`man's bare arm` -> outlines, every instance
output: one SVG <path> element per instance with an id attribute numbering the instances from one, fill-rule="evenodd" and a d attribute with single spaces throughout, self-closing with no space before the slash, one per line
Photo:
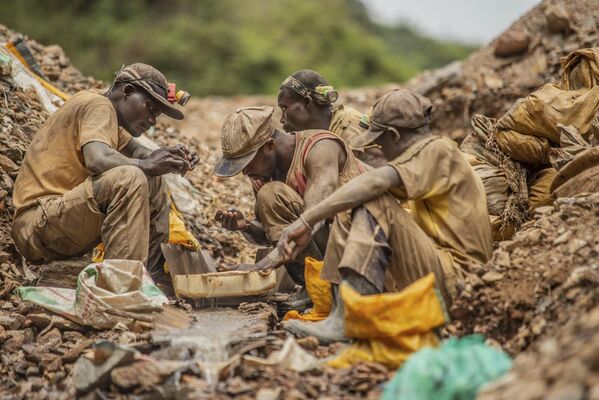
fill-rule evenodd
<path id="1" fill-rule="evenodd" d="M 152 152 L 152 150 L 146 147 L 140 143 L 135 138 L 131 138 L 125 147 L 120 152 L 127 157 L 137 159 L 144 159 L 148 157 Z"/>
<path id="2" fill-rule="evenodd" d="M 307 210 L 303 214 L 304 220 L 311 226 L 322 220 L 332 217 L 338 213 L 347 210 L 355 208 L 372 200 L 382 195 L 391 188 L 403 185 L 400 177 L 396 170 L 390 166 L 386 166 L 370 171 L 358 176 L 351 180 L 325 199 Z"/>
<path id="3" fill-rule="evenodd" d="M 84 145 L 82 149 L 85 164 L 87 168 L 95 174 L 100 174 L 116 167 L 129 165 L 139 167 L 147 176 L 154 176 L 163 175 L 169 173 L 183 173 L 190 169 L 190 164 L 185 158 L 184 152 L 179 147 L 161 148 L 156 150 L 143 160 L 130 158 L 113 149 L 105 143 L 99 142 L 91 142 Z"/>
<path id="4" fill-rule="evenodd" d="M 285 228 L 277 245 L 279 253 L 283 260 L 294 259 L 305 247 L 309 243 L 311 232 L 324 220 L 346 210 L 352 209 L 364 204 L 380 196 L 392 187 L 400 187 L 404 185 L 395 169 L 389 166 L 384 166 L 361 175 L 351 180 L 321 202 L 303 213 L 301 217 L 286 228 Z"/>
<path id="5" fill-rule="evenodd" d="M 339 178 L 339 172 L 345 163 L 346 159 L 345 151 L 339 142 L 334 140 L 324 139 L 316 143 L 308 154 L 305 161 L 306 177 L 306 189 L 304 195 L 304 200 L 305 208 L 308 209 L 318 204 L 328 196 L 334 192 L 337 186 Z"/>

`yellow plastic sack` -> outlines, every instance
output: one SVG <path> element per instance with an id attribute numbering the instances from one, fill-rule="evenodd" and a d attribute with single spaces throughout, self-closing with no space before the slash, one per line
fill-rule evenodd
<path id="1" fill-rule="evenodd" d="M 365 296 L 361 295 L 346 284 L 341 284 L 340 291 L 345 307 L 345 333 L 347 337 L 355 339 L 353 344 L 328 363 L 331 367 L 346 368 L 360 361 L 371 361 L 383 364 L 389 368 L 396 368 L 412 354 L 424 347 L 434 346 L 438 345 L 438 339 L 433 330 L 449 321 L 441 295 L 436 291 L 435 276 L 431 273 L 415 282 L 398 293 L 387 293 Z"/>
<path id="2" fill-rule="evenodd" d="M 522 134 L 545 138 L 554 143 L 560 145 L 560 130 L 557 126 L 558 122 L 566 126 L 571 124 L 585 139 L 591 131 L 593 120 L 599 111 L 599 86 L 588 89 L 566 91 L 553 84 L 547 84 L 523 99 L 519 99 L 503 117 L 497 121 L 497 130 L 512 130 Z"/>
<path id="3" fill-rule="evenodd" d="M 195 251 L 199 248 L 199 243 L 195 237 L 187 230 L 181 217 L 173 202 L 171 204 L 169 215 L 169 243 L 174 244 L 178 244 L 190 250 Z M 94 249 L 92 253 L 92 262 L 97 263 L 104 261 L 105 249 L 104 243 L 99 243 Z M 169 270 L 165 263 L 165 271 Z"/>
<path id="4" fill-rule="evenodd" d="M 305 260 L 305 272 L 306 290 L 313 304 L 312 308 L 308 313 L 301 314 L 296 310 L 292 310 L 286 313 L 283 320 L 296 319 L 307 321 L 319 321 L 325 319 L 330 313 L 332 306 L 332 298 L 331 283 L 321 278 L 320 274 L 323 268 L 324 263 L 308 256 Z"/>
<path id="5" fill-rule="evenodd" d="M 514 160 L 529 164 L 539 165 L 548 163 L 551 146 L 547 139 L 529 135 L 525 135 L 511 130 L 504 130 L 496 133 L 494 137 L 495 141 L 500 149 L 508 155 Z"/>
<path id="6" fill-rule="evenodd" d="M 599 48 L 588 48 L 575 51 L 564 57 L 560 60 L 562 69 L 560 87 L 565 90 L 589 89 L 596 86 L 599 82 Z"/>
<path id="7" fill-rule="evenodd" d="M 537 208 L 543 206 L 551 205 L 553 202 L 551 195 L 551 185 L 558 171 L 553 168 L 547 168 L 537 172 L 536 179 L 530 187 L 529 190 L 529 200 L 528 209 L 530 214 Z"/>

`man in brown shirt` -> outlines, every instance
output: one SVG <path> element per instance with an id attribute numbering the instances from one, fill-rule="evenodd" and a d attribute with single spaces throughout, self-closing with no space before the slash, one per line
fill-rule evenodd
<path id="1" fill-rule="evenodd" d="M 387 165 L 358 176 L 313 207 L 302 213 L 301 217 L 282 232 L 278 245 L 281 254 L 291 259 L 309 241 L 311 228 L 320 221 L 334 216 L 346 210 L 353 210 L 350 230 L 343 228 L 335 219 L 325 257 L 322 277 L 338 284 L 345 280 L 362 294 L 401 290 L 429 273 L 435 273 L 438 288 L 448 304 L 456 294 L 456 284 L 473 265 L 482 265 L 491 257 L 492 239 L 484 188 L 455 143 L 448 139 L 432 135 L 429 130 L 431 105 L 427 99 L 413 92 L 400 89 L 388 93 L 375 103 L 368 131 L 354 139 L 352 143 L 358 146 L 373 143 L 380 145 L 385 157 L 390 161 Z M 313 335 L 325 341 L 342 339 L 344 330 L 343 303 L 337 298 L 336 306 L 327 320 L 312 324 L 289 320 L 286 328 L 299 335 Z M 411 214 L 393 204 L 393 198 L 409 201 Z M 387 249 L 389 258 L 380 257 L 379 249 Z"/>
<path id="2" fill-rule="evenodd" d="M 149 150 L 130 136 L 138 137 L 156 123 L 156 118 L 163 112 L 173 118 L 182 119 L 184 114 L 172 105 L 173 97 L 168 95 L 168 84 L 163 74 L 149 65 L 133 64 L 119 71 L 112 87 L 103 95 L 87 91 L 76 94 L 48 118 L 36 134 L 28 150 L 15 184 L 14 197 L 16 212 L 13 224 L 12 235 L 18 250 L 24 257 L 33 262 L 67 258 L 87 253 L 102 240 L 106 246 L 105 258 L 141 260 L 156 281 L 165 279 L 160 243 L 168 240 L 168 199 L 162 175 L 169 173 L 185 173 L 197 163 L 197 156 L 184 146 Z"/>

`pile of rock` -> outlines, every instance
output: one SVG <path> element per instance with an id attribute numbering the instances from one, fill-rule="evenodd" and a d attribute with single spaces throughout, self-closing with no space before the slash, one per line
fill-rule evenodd
<path id="1" fill-rule="evenodd" d="M 448 333 L 461 335 L 477 331 L 497 341 L 511 354 L 518 354 L 539 337 L 549 335 L 575 315 L 599 306 L 599 265 L 596 260 L 599 253 L 599 242 L 597 231 L 599 220 L 599 194 L 573 198 L 560 198 L 554 205 L 539 208 L 533 219 L 525 224 L 512 240 L 502 242 L 495 251 L 491 260 L 484 268 L 472 272 L 451 311 L 455 321 L 447 328 Z"/>

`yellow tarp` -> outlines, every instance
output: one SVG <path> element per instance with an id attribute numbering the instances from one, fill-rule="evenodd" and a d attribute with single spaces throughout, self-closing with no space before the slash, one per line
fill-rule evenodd
<path id="1" fill-rule="evenodd" d="M 444 307 L 444 303 L 437 291 L 433 273 L 415 282 L 400 292 L 362 296 L 346 284 L 341 284 L 340 291 L 345 307 L 345 333 L 347 337 L 355 339 L 353 344 L 328 363 L 328 365 L 339 368 L 346 368 L 360 361 L 371 361 L 383 364 L 390 368 L 397 368 L 413 353 L 425 347 L 438 345 L 438 339 L 433 329 L 443 325 L 449 320 Z"/>
<path id="2" fill-rule="evenodd" d="M 320 276 L 324 263 L 308 256 L 305 260 L 305 273 L 306 289 L 313 304 L 312 308 L 309 312 L 302 314 L 295 310 L 292 310 L 286 313 L 284 320 L 293 319 L 297 319 L 307 321 L 319 321 L 325 319 L 330 313 L 332 306 L 332 298 L 331 283 L 321 278 Z"/>

